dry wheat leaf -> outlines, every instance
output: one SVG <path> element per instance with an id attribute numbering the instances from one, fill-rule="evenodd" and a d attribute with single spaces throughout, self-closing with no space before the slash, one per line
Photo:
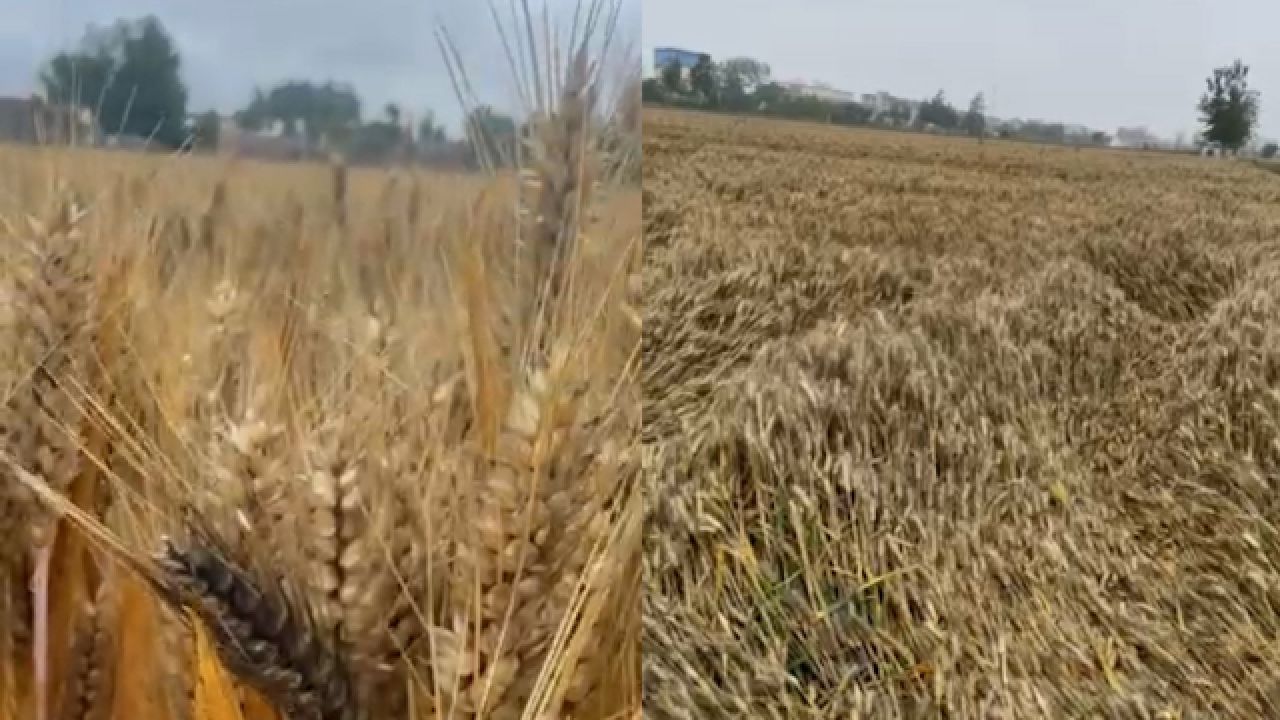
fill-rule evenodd
<path id="1" fill-rule="evenodd" d="M 111 718 L 115 720 L 147 720 L 164 716 L 160 695 L 154 689 L 159 678 L 155 663 L 137 662 L 137 658 L 153 658 L 157 656 L 157 635 L 159 631 L 159 618 L 155 602 L 142 582 L 131 574 L 119 577 L 119 611 L 116 630 L 119 636 L 114 661 L 116 669 Z"/>
<path id="2" fill-rule="evenodd" d="M 192 709 L 192 720 L 247 720 L 241 712 L 238 692 L 236 686 L 220 661 L 204 623 L 195 611 L 188 610 L 187 614 L 193 630 L 195 639 L 195 685 Z"/>

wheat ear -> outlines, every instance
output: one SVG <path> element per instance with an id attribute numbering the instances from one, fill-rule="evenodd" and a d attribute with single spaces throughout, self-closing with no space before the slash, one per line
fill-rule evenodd
<path id="1" fill-rule="evenodd" d="M 169 602 L 194 609 L 208 628 L 226 667 L 269 699 L 289 717 L 311 720 L 365 720 L 355 695 L 345 662 L 324 639 L 313 619 L 313 614 L 302 600 L 290 592 L 283 578 L 270 583 L 257 579 L 252 572 L 229 561 L 222 552 L 193 545 L 184 549 L 169 541 L 156 561 L 162 568 Z"/>
<path id="2" fill-rule="evenodd" d="M 550 321 L 564 294 L 570 260 L 576 257 L 582 211 L 587 206 L 595 179 L 595 157 L 591 143 L 590 123 L 595 94 L 585 41 L 574 54 L 557 108 L 540 112 L 533 124 L 533 132 L 524 140 L 527 151 L 526 167 L 522 169 L 522 190 L 523 242 L 528 253 L 526 276 L 522 285 L 528 291 L 525 300 L 525 328 L 533 329 Z"/>
<path id="3" fill-rule="evenodd" d="M 32 375 L 10 395 L 0 425 L 0 435 L 9 454 L 55 490 L 66 493 L 80 467 L 80 406 L 70 390 L 84 379 L 84 362 L 88 354 L 94 294 L 77 224 L 84 215 L 68 194 L 62 193 L 61 203 L 49 223 L 28 219 L 29 229 L 34 241 L 29 244 L 30 260 L 17 274 L 14 296 L 27 315 L 19 327 L 24 369 L 29 369 Z M 7 503 L 19 518 L 25 517 L 26 527 L 13 528 L 14 536 L 28 541 L 12 544 L 20 548 L 25 545 L 32 553 L 32 628 L 37 720 L 44 720 L 48 711 L 48 586 L 57 520 L 14 482 L 7 482 L 5 492 L 20 494 Z M 7 573 L 13 583 L 14 558 L 7 559 Z"/>
<path id="4" fill-rule="evenodd" d="M 87 604 L 79 620 L 74 637 L 73 662 L 58 716 L 63 720 L 107 720 L 113 703 L 115 642 L 116 600 L 112 586 L 105 584 L 100 585 L 93 601 Z"/>

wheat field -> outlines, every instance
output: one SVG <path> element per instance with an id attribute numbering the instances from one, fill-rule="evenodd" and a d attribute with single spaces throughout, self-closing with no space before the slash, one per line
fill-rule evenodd
<path id="1" fill-rule="evenodd" d="M 653 718 L 1262 718 L 1280 713 L 1280 178 L 1245 163 L 942 138 L 654 110 L 645 114 L 644 222 L 643 445 L 646 485 L 645 710 Z"/>
<path id="2" fill-rule="evenodd" d="M 634 293 L 641 226 L 638 191 L 601 171 L 603 147 L 565 86 L 566 100 L 532 127 L 536 162 L 525 174 L 453 175 L 415 170 L 354 170 L 321 164 L 271 165 L 206 157 L 150 156 L 71 149 L 0 147 L 0 658 L 0 718 L 7 720 L 356 720 L 462 718 L 616 718 L 639 711 L 640 506 L 635 484 L 640 408 L 634 376 L 640 321 Z"/>

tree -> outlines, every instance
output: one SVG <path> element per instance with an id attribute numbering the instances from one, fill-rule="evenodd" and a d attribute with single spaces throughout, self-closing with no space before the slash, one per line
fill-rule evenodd
<path id="1" fill-rule="evenodd" d="M 672 94 L 678 95 L 684 93 L 683 72 L 682 67 L 678 60 L 673 59 L 662 68 L 661 75 L 662 82 L 666 89 Z"/>
<path id="2" fill-rule="evenodd" d="M 60 53 L 50 60 L 40 77 L 46 98 L 49 102 L 64 105 L 88 106 L 96 110 L 103 101 L 103 96 L 116 69 L 116 60 L 110 55 L 86 52 Z"/>
<path id="3" fill-rule="evenodd" d="M 417 142 L 419 146 L 424 148 L 442 145 L 448 141 L 448 136 L 444 126 L 440 125 L 431 111 L 427 111 L 419 122 L 417 132 Z"/>
<path id="4" fill-rule="evenodd" d="M 517 138 L 516 123 L 512 117 L 498 112 L 488 105 L 480 105 L 468 113 L 466 120 L 467 133 L 473 148 L 473 166 L 482 166 L 482 158 L 486 157 L 497 165 L 504 166 L 513 163 Z"/>
<path id="5" fill-rule="evenodd" d="M 1280 150 L 1280 145 L 1274 142 L 1268 142 L 1261 147 L 1260 156 L 1264 159 L 1271 159 L 1275 158 Z"/>
<path id="6" fill-rule="evenodd" d="M 786 91 L 782 86 L 776 83 L 769 82 L 757 87 L 754 96 L 756 110 L 770 111 L 786 102 Z"/>
<path id="7" fill-rule="evenodd" d="M 727 81 L 730 77 L 743 88 L 745 92 L 752 93 L 762 84 L 769 82 L 771 71 L 769 65 L 756 59 L 748 57 L 736 57 L 727 59 L 720 63 L 720 70 Z"/>
<path id="8" fill-rule="evenodd" d="M 642 101 L 646 103 L 655 102 L 662 102 L 666 100 L 667 92 L 661 79 L 655 78 L 647 78 L 642 83 L 641 89 L 642 95 Z"/>
<path id="9" fill-rule="evenodd" d="M 88 105 L 96 110 L 99 126 L 106 132 L 153 138 L 159 143 L 173 147 L 183 144 L 187 139 L 186 112 L 188 92 L 181 78 L 181 57 L 172 39 L 158 19 L 148 16 L 134 21 L 119 21 L 107 28 L 89 26 L 76 51 L 54 55 L 41 74 L 41 82 L 47 98 L 54 103 Z"/>
<path id="10" fill-rule="evenodd" d="M 1030 140 L 1060 144 L 1064 143 L 1066 139 L 1066 127 L 1061 123 L 1047 123 L 1034 120 L 1024 122 L 1016 134 Z"/>
<path id="11" fill-rule="evenodd" d="M 253 96 L 247 107 L 235 113 L 234 118 L 237 125 L 241 130 L 259 131 L 263 130 L 271 120 L 269 102 L 268 98 L 261 88 L 254 88 Z"/>
<path id="12" fill-rule="evenodd" d="M 740 77 L 734 73 L 726 71 L 723 65 L 716 65 L 715 72 L 718 104 L 721 108 L 732 111 L 743 112 L 752 109 L 752 95 L 746 89 Z"/>
<path id="13" fill-rule="evenodd" d="M 1107 133 L 1102 131 L 1096 131 L 1091 134 L 1091 141 L 1094 145 L 1103 146 L 1108 146 L 1111 144 L 1112 140 L 1111 136 Z"/>
<path id="14" fill-rule="evenodd" d="M 757 111 L 770 115 L 819 122 L 839 122 L 840 109 L 836 104 L 808 94 L 794 94 L 775 84 L 767 84 L 758 89 L 755 95 L 760 100 Z M 857 110 L 851 110 L 852 114 Z"/>
<path id="15" fill-rule="evenodd" d="M 855 102 L 844 102 L 836 104 L 835 109 L 832 115 L 832 121 L 838 124 L 853 125 L 861 125 L 866 123 L 870 120 L 872 113 L 870 109 L 865 106 Z"/>
<path id="16" fill-rule="evenodd" d="M 354 131 L 345 149 L 347 159 L 354 163 L 386 163 L 395 159 L 402 146 L 401 128 L 393 123 L 379 120 L 362 125 Z"/>
<path id="17" fill-rule="evenodd" d="M 285 134 L 292 137 L 304 136 L 312 147 L 326 146 L 343 147 L 360 127 L 361 103 L 354 89 L 348 85 L 330 81 L 320 85 L 309 81 L 290 80 L 282 83 L 265 92 L 255 88 L 252 100 L 246 108 L 236 114 L 237 123 L 244 129 L 260 131 L 277 122 L 281 123 Z"/>
<path id="18" fill-rule="evenodd" d="M 191 130 L 192 141 L 195 147 L 207 150 L 216 150 L 219 146 L 220 139 L 221 119 L 218 113 L 212 109 L 198 116 Z"/>
<path id="19" fill-rule="evenodd" d="M 716 105 L 718 100 L 717 86 L 714 69 L 710 58 L 702 54 L 690 71 L 690 85 L 693 92 L 699 95 L 705 103 Z"/>
<path id="20" fill-rule="evenodd" d="M 157 18 L 147 17 L 139 21 L 123 39 L 122 58 L 112 83 L 113 110 L 119 109 L 118 117 L 124 134 L 146 137 L 153 135 L 158 142 L 173 147 L 181 145 L 186 139 L 186 107 L 189 93 L 180 76 L 181 58 L 171 38 Z"/>
<path id="21" fill-rule="evenodd" d="M 963 127 L 966 133 L 975 137 L 981 137 L 985 135 L 986 127 L 986 108 L 984 94 L 980 92 L 973 97 L 970 103 L 969 108 L 963 120 Z"/>
<path id="22" fill-rule="evenodd" d="M 939 90 L 931 100 L 922 103 L 916 122 L 918 126 L 924 127 L 931 124 L 944 129 L 955 129 L 959 124 L 959 114 L 946 99 L 943 91 Z"/>
<path id="23" fill-rule="evenodd" d="M 1241 148 L 1252 136 L 1257 121 L 1259 102 L 1259 93 L 1248 86 L 1249 67 L 1237 60 L 1231 65 L 1215 69 L 1210 77 L 1206 79 L 1206 90 L 1198 105 L 1204 130 L 1203 135 L 1206 141 L 1219 143 L 1224 147 L 1234 150 Z"/>

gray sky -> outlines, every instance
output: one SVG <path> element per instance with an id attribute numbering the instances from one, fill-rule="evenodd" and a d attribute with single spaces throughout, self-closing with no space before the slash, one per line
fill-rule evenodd
<path id="1" fill-rule="evenodd" d="M 451 30 L 481 101 L 501 107 L 514 107 L 514 86 L 486 0 L 217 0 L 213 2 L 178 2 L 174 0 L 0 0 L 0 95 L 24 95 L 33 92 L 40 67 L 53 53 L 75 46 L 88 23 L 108 24 L 116 19 L 155 14 L 174 37 L 183 57 L 184 75 L 190 90 L 190 110 L 234 111 L 247 104 L 255 85 L 268 86 L 285 79 L 337 80 L 353 83 L 362 96 L 366 116 L 378 113 L 387 101 L 395 101 L 416 115 L 427 107 L 456 128 L 461 114 L 432 31 L 440 20 Z M 620 34 L 634 46 L 638 43 L 640 0 L 624 0 Z M 533 0 L 528 4 L 538 12 L 546 3 L 567 25 L 575 0 Z M 510 0 L 496 0 L 494 4 L 505 14 Z"/>
<path id="2" fill-rule="evenodd" d="M 1165 137 L 1197 131 L 1196 104 L 1210 70 L 1240 57 L 1251 66 L 1250 83 L 1261 92 L 1261 135 L 1280 138 L 1280 3 L 1270 0 L 885 0 L 644 0 L 643 43 L 647 72 L 654 46 L 673 46 L 709 53 L 717 58 L 746 54 L 771 64 L 776 78 L 822 81 L 856 93 L 884 90 L 912 98 L 930 97 L 941 87 L 953 103 L 963 108 L 977 91 L 986 92 L 990 114 L 1086 124 L 1103 130 L 1142 125 Z"/>

